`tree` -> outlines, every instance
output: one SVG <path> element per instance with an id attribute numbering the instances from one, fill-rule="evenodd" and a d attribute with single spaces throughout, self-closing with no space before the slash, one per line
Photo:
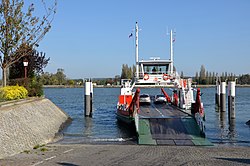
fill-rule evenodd
<path id="1" fill-rule="evenodd" d="M 54 0 L 52 7 L 47 7 L 44 0 L 41 0 L 46 11 L 44 15 L 41 19 L 33 14 L 35 9 L 34 3 L 31 4 L 26 12 L 24 12 L 24 0 L 1 0 L 2 2 L 0 5 L 0 65 L 2 69 L 2 78 L 3 86 L 6 86 L 7 78 L 7 69 L 14 63 L 26 55 L 26 50 L 21 49 L 22 45 L 30 46 L 32 48 L 36 47 L 50 29 L 56 10 L 57 2 L 58 1 Z"/>
<path id="2" fill-rule="evenodd" d="M 132 70 L 132 76 L 134 77 L 136 74 L 136 65 L 133 65 Z M 139 70 L 138 72 L 140 72 Z"/>
<path id="3" fill-rule="evenodd" d="M 228 74 L 229 73 L 225 72 L 225 79 L 228 79 Z"/>
<path id="4" fill-rule="evenodd" d="M 43 85 L 51 85 L 52 84 L 51 77 L 53 75 L 48 72 L 46 72 L 44 73 L 40 76 L 40 79 Z"/>
<path id="5" fill-rule="evenodd" d="M 116 75 L 114 79 L 115 84 L 118 85 L 119 85 L 120 79 L 120 75 Z"/>
<path id="6" fill-rule="evenodd" d="M 213 72 L 212 77 L 212 84 L 214 85 L 216 83 L 216 79 L 215 72 Z"/>
<path id="7" fill-rule="evenodd" d="M 241 76 L 239 76 L 238 81 L 238 83 L 243 85 L 246 84 L 250 84 L 250 75 L 249 74 L 245 74 Z"/>
<path id="8" fill-rule="evenodd" d="M 133 70 L 131 66 L 130 68 L 127 64 L 123 64 L 122 67 L 121 79 L 132 79 L 133 77 Z"/>
<path id="9" fill-rule="evenodd" d="M 204 84 L 209 84 L 209 73 L 210 72 L 206 71 L 205 82 Z"/>
<path id="10" fill-rule="evenodd" d="M 65 83 L 66 81 L 66 75 L 64 73 L 64 69 L 60 68 L 58 69 L 57 70 L 57 74 L 56 72 L 55 77 L 57 80 L 59 85 L 61 85 Z"/>
<path id="11" fill-rule="evenodd" d="M 222 82 L 226 81 L 225 75 L 224 72 L 222 72 L 221 79 Z"/>
<path id="12" fill-rule="evenodd" d="M 208 75 L 207 74 L 208 80 L 207 84 L 211 85 L 212 83 L 212 73 L 210 71 Z"/>
<path id="13" fill-rule="evenodd" d="M 195 77 L 195 81 L 198 85 L 199 83 L 199 76 L 197 71 Z"/>
<path id="14" fill-rule="evenodd" d="M 121 75 L 121 79 L 127 78 L 127 72 L 128 68 L 127 70 L 128 66 L 127 64 L 122 64 L 122 70 Z"/>
<path id="15" fill-rule="evenodd" d="M 202 84 L 206 84 L 206 72 L 204 64 L 203 66 L 202 64 L 200 70 L 200 74 L 199 83 Z"/>
<path id="16" fill-rule="evenodd" d="M 50 59 L 49 57 L 48 60 L 45 56 L 45 53 L 41 52 L 39 53 L 38 51 L 34 50 L 33 51 L 31 47 L 26 47 L 28 48 L 26 56 L 22 58 L 18 61 L 10 66 L 10 73 L 9 78 L 12 79 L 20 78 L 24 77 L 24 71 L 23 60 L 26 59 L 28 60 L 29 64 L 27 68 L 28 77 L 32 77 L 35 75 L 42 73 L 44 68 L 46 67 Z M 29 50 L 31 49 L 32 51 Z M 22 47 L 21 49 L 23 49 Z"/>
<path id="17" fill-rule="evenodd" d="M 182 70 L 180 76 L 182 78 L 184 78 L 184 74 Z"/>

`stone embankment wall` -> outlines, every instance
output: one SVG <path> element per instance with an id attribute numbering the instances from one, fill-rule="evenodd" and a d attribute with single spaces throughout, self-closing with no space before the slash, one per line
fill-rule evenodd
<path id="1" fill-rule="evenodd" d="M 52 141 L 60 129 L 70 118 L 61 110 L 54 104 L 49 100 L 45 98 L 34 98 L 30 99 L 12 102 L 0 103 L 0 159 L 8 156 L 12 155 L 31 149 L 36 145 L 46 144 Z"/>

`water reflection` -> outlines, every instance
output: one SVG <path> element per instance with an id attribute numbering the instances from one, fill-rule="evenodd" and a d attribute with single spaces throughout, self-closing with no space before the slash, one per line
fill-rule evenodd
<path id="1" fill-rule="evenodd" d="M 237 137 L 236 132 L 237 134 L 235 126 L 236 119 L 229 119 L 229 126 L 228 130 L 229 128 L 228 137 L 230 141 L 235 141 Z"/>
<path id="2" fill-rule="evenodd" d="M 220 128 L 223 130 L 224 130 L 226 126 L 226 112 L 219 112 Z"/>
<path id="3" fill-rule="evenodd" d="M 93 128 L 92 130 L 93 126 L 93 119 L 90 117 L 84 117 L 85 119 L 84 118 L 85 122 L 84 120 L 84 126 L 83 133 L 84 137 L 88 137 L 87 138 L 92 136 L 93 134 L 92 135 Z"/>
<path id="4" fill-rule="evenodd" d="M 223 143 L 235 144 L 237 141 L 236 121 L 236 119 L 228 119 L 228 124 L 227 121 L 227 112 L 217 112 L 218 110 L 217 111 L 216 109 L 217 114 L 216 118 L 218 123 L 216 123 L 218 126 L 218 138 L 219 142 L 225 144 Z"/>
<path id="5" fill-rule="evenodd" d="M 220 112 L 220 107 L 217 105 L 215 105 L 215 112 Z"/>
<path id="6" fill-rule="evenodd" d="M 116 122 L 120 135 L 124 138 L 130 138 L 135 139 L 136 135 L 136 133 L 135 126 L 126 124 L 122 122 L 118 121 Z"/>
<path id="7" fill-rule="evenodd" d="M 217 138 L 220 143 L 224 143 L 224 141 L 226 137 L 227 134 L 226 129 L 226 114 L 225 112 L 221 112 L 217 110 L 216 109 L 217 114 L 216 112 L 216 123 L 215 121 L 216 126 L 214 126 L 218 129 Z"/>

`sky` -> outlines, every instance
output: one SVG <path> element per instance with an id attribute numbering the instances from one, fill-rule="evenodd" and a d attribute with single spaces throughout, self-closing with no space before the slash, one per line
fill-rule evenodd
<path id="1" fill-rule="evenodd" d="M 58 0 L 58 8 L 53 22 L 51 31 L 48 33 L 40 44 L 38 51 L 43 51 L 50 60 L 49 64 L 45 69 L 46 72 L 55 73 L 58 68 L 63 68 L 68 78 L 90 78 L 113 77 L 121 74 L 121 68 L 122 64 L 127 64 L 131 66 L 135 63 L 135 53 L 134 38 L 127 38 L 133 30 L 137 21 L 140 29 L 139 34 L 139 59 L 148 59 L 151 57 L 161 57 L 161 59 L 169 59 L 169 35 L 167 35 L 167 31 L 172 28 L 175 32 L 174 53 L 174 64 L 179 74 L 182 70 L 185 76 L 194 76 L 196 72 L 200 70 L 201 65 L 205 65 L 206 70 L 219 73 L 224 72 L 235 73 L 236 75 L 250 73 L 250 0 L 210 0 L 208 1 L 198 0 L 118 0 Z M 28 3 L 33 0 L 26 0 Z"/>

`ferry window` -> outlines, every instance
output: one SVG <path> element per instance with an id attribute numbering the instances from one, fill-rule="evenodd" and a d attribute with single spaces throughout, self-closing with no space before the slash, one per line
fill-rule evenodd
<path id="1" fill-rule="evenodd" d="M 168 65 L 144 65 L 144 71 L 145 73 L 154 74 L 161 74 L 168 73 Z"/>

